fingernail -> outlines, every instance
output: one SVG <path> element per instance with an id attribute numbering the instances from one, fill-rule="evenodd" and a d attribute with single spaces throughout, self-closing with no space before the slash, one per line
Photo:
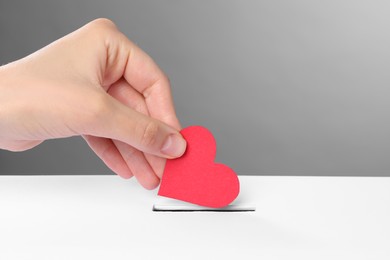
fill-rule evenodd
<path id="1" fill-rule="evenodd" d="M 172 134 L 168 136 L 168 137 L 165 141 L 161 149 L 161 152 L 166 155 L 170 157 L 176 158 L 182 156 L 186 149 L 186 142 L 184 138 L 177 134 Z"/>

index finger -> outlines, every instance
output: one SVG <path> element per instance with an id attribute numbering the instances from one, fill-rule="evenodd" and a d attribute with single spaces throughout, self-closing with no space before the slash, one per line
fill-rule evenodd
<path id="1" fill-rule="evenodd" d="M 179 130 L 181 129 L 180 124 L 175 112 L 169 81 L 167 77 L 149 55 L 147 54 L 137 46 L 125 37 L 124 42 L 121 46 L 124 52 L 128 52 L 127 61 L 124 70 L 123 75 L 127 82 L 135 89 L 142 94 L 144 98 L 149 111 L 149 115 Z"/>

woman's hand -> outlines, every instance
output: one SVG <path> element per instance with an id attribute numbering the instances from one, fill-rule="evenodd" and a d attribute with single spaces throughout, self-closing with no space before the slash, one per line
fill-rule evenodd
<path id="1" fill-rule="evenodd" d="M 158 186 L 165 164 L 165 158 L 179 157 L 185 152 L 186 142 L 179 133 L 180 125 L 175 113 L 168 79 L 150 57 L 123 35 L 111 21 L 104 19 L 98 19 L 36 52 L 22 59 L 4 66 L 0 68 L 0 148 L 15 151 L 27 150 L 48 139 L 82 135 L 97 155 L 105 162 L 107 166 L 119 175 L 125 178 L 135 177 L 146 189 L 152 189 Z"/>

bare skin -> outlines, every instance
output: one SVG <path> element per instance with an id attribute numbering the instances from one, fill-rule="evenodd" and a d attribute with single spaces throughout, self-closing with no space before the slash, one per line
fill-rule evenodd
<path id="1" fill-rule="evenodd" d="M 93 150 L 111 170 L 124 178 L 135 176 L 140 184 L 147 189 L 153 189 L 157 187 L 163 172 L 166 158 L 180 157 L 186 149 L 186 143 L 179 132 L 181 127 L 175 112 L 168 79 L 151 58 L 118 30 L 114 23 L 106 19 L 98 19 L 26 57 L 22 59 L 0 67 L 0 148 L 12 151 L 22 151 L 35 147 L 45 140 L 81 135 Z"/>

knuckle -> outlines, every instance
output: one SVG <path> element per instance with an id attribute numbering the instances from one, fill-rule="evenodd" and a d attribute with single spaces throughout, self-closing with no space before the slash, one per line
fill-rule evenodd
<path id="1" fill-rule="evenodd" d="M 87 25 L 86 28 L 88 34 L 94 35 L 98 39 L 102 38 L 104 39 L 108 37 L 111 38 L 113 34 L 114 33 L 118 31 L 116 26 L 115 23 L 108 19 L 104 18 L 99 18 L 95 20 L 94 20 Z"/>
<path id="2" fill-rule="evenodd" d="M 115 23 L 111 20 L 106 18 L 99 18 L 94 20 L 89 24 L 94 27 L 98 29 L 109 29 L 116 28 L 116 27 Z"/>
<path id="3" fill-rule="evenodd" d="M 139 103 L 135 103 L 132 107 L 134 110 L 138 112 L 146 115 L 148 111 L 147 110 L 146 106 L 141 102 L 137 102 Z"/>
<path id="4" fill-rule="evenodd" d="M 154 121 L 151 121 L 147 123 L 143 130 L 141 140 L 141 144 L 144 146 L 148 147 L 153 146 L 156 144 L 157 140 L 157 136 L 159 131 L 159 127 L 158 123 Z"/>
<path id="5" fill-rule="evenodd" d="M 128 163 L 128 164 L 134 160 L 133 157 L 137 155 L 138 150 L 128 145 L 127 145 L 121 149 L 121 154 L 126 163 Z"/>
<path id="6" fill-rule="evenodd" d="M 112 156 L 116 151 L 115 152 L 116 148 L 117 147 L 110 145 L 106 146 L 104 146 L 103 145 L 102 150 L 99 151 L 101 159 L 105 162 L 109 162 L 112 157 Z"/>
<path id="7" fill-rule="evenodd" d="M 165 89 L 170 89 L 171 87 L 171 81 L 169 77 L 165 74 L 164 73 L 157 83 L 161 87 Z"/>
<path id="8" fill-rule="evenodd" d="M 160 91 L 166 91 L 166 90 L 170 91 L 170 87 L 171 87 L 169 78 L 166 74 L 162 74 L 158 79 L 153 82 L 153 84 L 152 84 L 144 90 L 143 94 L 144 98 L 147 98 L 151 96 L 153 92 L 157 90 Z"/>
<path id="9" fill-rule="evenodd" d="M 171 81 L 169 77 L 165 74 L 163 74 L 162 82 L 168 86 L 172 85 L 171 84 Z"/>

